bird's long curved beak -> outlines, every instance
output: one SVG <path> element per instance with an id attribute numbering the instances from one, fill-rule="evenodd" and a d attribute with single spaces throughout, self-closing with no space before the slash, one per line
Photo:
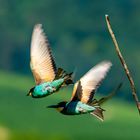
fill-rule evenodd
<path id="1" fill-rule="evenodd" d="M 49 105 L 51 106 L 47 106 L 47 108 L 57 108 L 59 106 L 57 105 Z"/>

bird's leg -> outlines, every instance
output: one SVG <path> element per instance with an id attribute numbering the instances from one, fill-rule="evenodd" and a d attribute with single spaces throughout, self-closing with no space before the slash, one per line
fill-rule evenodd
<path id="1" fill-rule="evenodd" d="M 47 90 L 51 92 L 57 91 L 56 90 L 56 88 L 52 86 L 47 85 L 45 88 L 45 90 Z"/>
<path id="2" fill-rule="evenodd" d="M 78 109 L 80 113 L 86 113 L 86 109 L 85 111 L 82 107 L 79 107 Z"/>
<path id="3" fill-rule="evenodd" d="M 53 92 L 56 91 L 56 88 L 52 86 L 52 90 Z"/>

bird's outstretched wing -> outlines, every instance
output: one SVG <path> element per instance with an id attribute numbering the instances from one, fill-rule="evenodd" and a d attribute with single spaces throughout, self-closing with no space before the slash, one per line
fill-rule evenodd
<path id="1" fill-rule="evenodd" d="M 49 45 L 49 44 L 48 40 L 43 31 L 42 26 L 41 24 L 36 24 L 38 25 L 35 25 L 32 36 L 31 46 L 31 50 L 30 57 L 31 57 L 30 66 L 34 76 L 36 84 L 40 84 L 42 82 L 53 81 L 55 77 L 56 73 L 56 66 L 53 58 L 51 52 Z"/>
<path id="2" fill-rule="evenodd" d="M 91 102 L 94 95 L 95 91 L 99 85 L 106 75 L 110 68 L 112 64 L 110 64 L 112 63 L 108 61 L 104 61 L 100 63 L 87 72 L 74 86 L 74 87 L 71 100 L 79 100 L 84 103 L 89 103 Z"/>

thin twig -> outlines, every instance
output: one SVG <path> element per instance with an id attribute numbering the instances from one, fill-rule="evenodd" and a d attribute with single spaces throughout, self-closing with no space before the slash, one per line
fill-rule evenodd
<path id="1" fill-rule="evenodd" d="M 106 20 L 108 29 L 113 41 L 117 54 L 119 58 L 124 69 L 130 83 L 130 84 L 132 90 L 132 94 L 134 99 L 137 106 L 137 108 L 139 112 L 140 115 L 140 103 L 138 97 L 136 93 L 136 89 L 134 83 L 134 82 L 131 75 L 130 74 L 128 67 L 122 55 L 120 50 L 116 39 L 112 29 L 111 26 L 110 22 L 109 17 L 108 15 L 105 15 Z"/>

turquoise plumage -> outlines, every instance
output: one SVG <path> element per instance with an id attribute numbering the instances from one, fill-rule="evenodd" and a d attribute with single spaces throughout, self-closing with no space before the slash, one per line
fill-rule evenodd
<path id="1" fill-rule="evenodd" d="M 67 108 L 60 113 L 62 113 L 68 115 L 73 115 L 84 114 L 92 112 L 95 110 L 97 110 L 95 109 L 100 107 L 98 106 L 91 106 L 87 104 L 83 103 L 80 101 L 72 101 L 74 102 L 70 102 L 66 103 L 65 108 Z"/>
<path id="2" fill-rule="evenodd" d="M 73 84 L 72 77 L 72 73 L 67 74 L 62 68 L 58 68 L 57 70 L 55 62 L 52 56 L 48 41 L 48 40 L 43 31 L 42 26 L 41 24 L 36 24 L 38 25 L 35 25 L 32 36 L 31 47 L 31 57 L 30 66 L 33 73 L 33 74 L 36 84 L 37 85 L 30 89 L 29 93 L 27 95 L 31 96 L 34 98 L 39 98 L 47 96 L 59 90 L 61 87 L 66 86 L 70 84 Z"/>
<path id="3" fill-rule="evenodd" d="M 37 98 L 39 98 L 40 96 L 40 98 L 43 97 L 44 97 L 51 94 L 55 92 L 60 88 L 64 81 L 64 79 L 58 79 L 60 80 L 56 80 L 51 82 L 47 82 L 37 85 L 33 88 L 32 97 Z"/>

